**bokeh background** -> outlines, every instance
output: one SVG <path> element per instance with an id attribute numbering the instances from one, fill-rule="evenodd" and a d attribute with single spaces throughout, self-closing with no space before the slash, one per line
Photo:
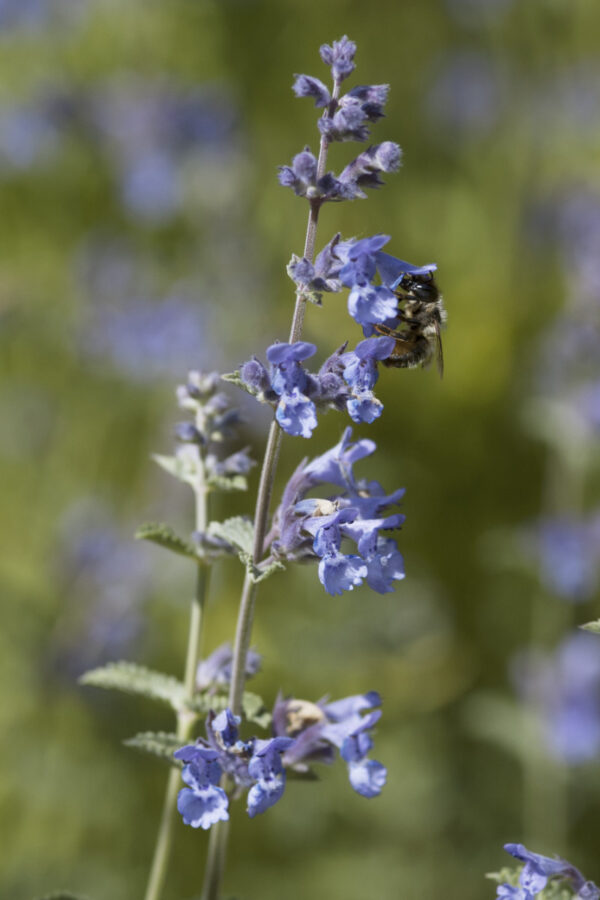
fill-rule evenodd
<path id="1" fill-rule="evenodd" d="M 374 140 L 396 140 L 404 149 L 404 168 L 368 200 L 325 207 L 318 237 L 391 234 L 390 252 L 419 264 L 436 260 L 449 314 L 444 381 L 432 370 L 383 372 L 377 391 L 386 408 L 382 419 L 357 431 L 378 441 L 377 475 L 387 488 L 407 487 L 401 543 L 408 576 L 392 595 L 325 596 L 313 568 L 289 569 L 261 589 L 254 641 L 265 662 L 252 687 L 271 702 L 278 689 L 309 699 L 379 689 L 385 701 L 374 754 L 389 767 L 388 786 L 370 803 L 351 792 L 341 764 L 311 784 L 289 784 L 283 803 L 251 823 L 239 807 L 233 823 L 226 892 L 241 898 L 485 898 L 495 894 L 483 874 L 504 865 L 503 841 L 524 841 L 540 853 L 565 855 L 599 881 L 600 637 L 575 631 L 576 625 L 598 617 L 599 496 L 596 434 L 600 424 L 600 186 L 597 167 L 600 142 L 600 7 L 585 0 L 424 0 L 419 4 L 234 0 L 0 0 L 0 459 L 2 463 L 0 689 L 0 897 L 28 900 L 62 886 L 100 900 L 128 900 L 142 896 L 166 780 L 165 766 L 121 745 L 135 731 L 173 727 L 169 715 L 151 704 L 77 685 L 83 670 L 121 657 L 179 674 L 194 576 L 186 564 L 132 538 L 137 523 L 169 520 L 181 533 L 192 526 L 191 495 L 151 464 L 151 452 L 170 452 L 178 413 L 172 391 L 190 367 L 228 371 L 287 332 L 294 295 L 284 264 L 303 244 L 306 205 L 276 183 L 276 168 L 317 138 L 313 104 L 291 96 L 293 73 L 327 76 L 317 47 L 346 33 L 360 44 L 353 83 L 392 83 L 387 117 L 375 128 Z M 217 566 L 207 622 L 206 651 L 232 636 L 242 574 L 235 561 Z M 198 896 L 206 836 L 179 825 L 166 900 Z M 356 332 L 341 296 L 327 295 L 324 307 L 308 309 L 305 337 L 318 343 L 321 359 Z M 279 485 L 306 452 L 320 453 L 338 440 L 346 418 L 333 413 L 322 419 L 312 441 L 285 439 Z M 267 417 L 239 396 L 248 418 L 242 441 L 262 452 Z M 220 502 L 218 516 L 253 510 L 252 495 Z M 357 145 L 335 145 L 329 160 L 338 171 Z"/>

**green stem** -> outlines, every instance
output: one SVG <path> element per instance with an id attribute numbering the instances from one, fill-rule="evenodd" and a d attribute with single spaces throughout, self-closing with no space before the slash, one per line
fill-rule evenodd
<path id="1" fill-rule="evenodd" d="M 245 678 L 246 660 L 251 638 L 257 587 L 247 573 L 243 585 L 237 621 L 229 699 L 229 707 L 236 716 L 241 712 Z M 253 561 L 256 566 L 264 556 L 264 541 L 271 498 L 281 444 L 282 432 L 277 422 L 273 421 L 270 427 L 260 477 L 254 521 Z M 228 829 L 212 829 L 202 900 L 218 900 L 223 873 Z M 310 204 L 303 256 L 312 261 L 315 252 L 316 234 L 321 203 L 320 199 L 314 199 Z M 307 300 L 301 286 L 297 292 L 288 343 L 297 342 L 301 337 Z M 321 178 L 325 171 L 328 146 L 328 141 L 322 136 L 320 143 L 317 171 L 317 179 Z M 340 90 L 340 84 L 335 82 L 331 102 L 327 115 L 332 115 L 335 110 Z"/>
<path id="2" fill-rule="evenodd" d="M 201 896 L 201 900 L 212 900 L 218 896 L 221 881 L 225 866 L 225 859 L 229 825 L 229 821 L 221 821 L 212 827 L 210 833 L 204 882 Z"/>
<path id="3" fill-rule="evenodd" d="M 159 900 L 164 888 L 172 845 L 175 820 L 177 795 L 181 785 L 181 773 L 179 768 L 172 768 L 169 774 L 152 864 L 145 895 L 145 900 Z M 187 695 L 190 699 L 194 693 L 196 671 L 199 659 L 205 603 L 208 590 L 210 567 L 205 565 L 198 565 L 195 595 L 191 603 L 187 647 L 184 674 L 184 681 Z M 205 482 L 204 460 L 200 451 L 198 457 L 198 479 L 195 487 L 196 503 L 196 526 L 199 531 L 205 531 L 208 518 L 208 497 Z M 183 745 L 189 741 L 197 716 L 190 711 L 185 709 L 178 712 L 176 735 Z"/>

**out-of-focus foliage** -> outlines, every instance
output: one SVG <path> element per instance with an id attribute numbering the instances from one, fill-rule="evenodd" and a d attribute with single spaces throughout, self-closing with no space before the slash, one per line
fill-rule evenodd
<path id="1" fill-rule="evenodd" d="M 177 413 L 172 390 L 190 366 L 228 371 L 287 333 L 294 293 L 284 268 L 292 253 L 302 254 L 306 209 L 276 183 L 276 167 L 317 137 L 311 105 L 291 97 L 294 72 L 321 73 L 317 46 L 347 33 L 358 42 L 358 83 L 391 82 L 392 95 L 377 137 L 401 143 L 405 168 L 371 199 L 323 209 L 318 239 L 391 233 L 390 252 L 419 264 L 436 260 L 449 314 L 444 382 L 432 370 L 386 371 L 377 386 L 386 415 L 360 433 L 378 440 L 382 482 L 407 486 L 401 543 L 408 574 L 394 594 L 326 596 L 310 566 L 275 574 L 261 589 L 254 642 L 265 657 L 255 690 L 272 701 L 278 691 L 312 700 L 378 689 L 384 698 L 376 751 L 390 772 L 382 797 L 368 803 L 348 791 L 344 771 L 326 772 L 320 782 L 289 785 L 282 803 L 256 822 L 234 816 L 227 891 L 246 898 L 306 898 L 485 897 L 494 893 L 482 874 L 502 865 L 502 843 L 522 840 L 540 852 L 565 856 L 598 882 L 600 760 L 588 759 L 569 766 L 548 752 L 544 735 L 552 720 L 516 700 L 509 661 L 531 641 L 533 618 L 547 677 L 556 648 L 572 624 L 599 618 L 596 574 L 577 607 L 566 605 L 543 586 L 519 536 L 549 511 L 544 493 L 554 458 L 528 404 L 538 388 L 539 346 L 588 265 L 575 256 L 598 221 L 600 120 L 599 8 L 583 0 L 425 0 L 421 4 L 275 3 L 261 0 L 0 0 L 0 372 L 3 627 L 0 632 L 1 832 L 0 896 L 23 900 L 63 887 L 94 899 L 128 900 L 144 890 L 167 768 L 121 745 L 138 732 L 171 730 L 169 711 L 76 683 L 82 671 L 123 658 L 180 677 L 193 565 L 132 538 L 138 523 L 168 520 L 179 534 L 191 529 L 190 497 L 149 461 L 151 452 L 170 453 Z M 232 636 L 242 571 L 235 559 L 217 566 L 207 624 L 207 652 Z M 195 895 L 206 837 L 179 824 L 167 900 Z M 304 332 L 326 358 L 349 334 L 343 297 L 326 295 L 323 308 L 309 308 Z M 561 483 L 567 512 L 593 513 L 600 499 L 597 469 L 589 462 L 585 484 Z M 344 422 L 332 412 L 318 426 L 310 451 L 320 452 L 338 441 Z M 248 417 L 245 438 L 259 456 L 266 417 L 240 392 Z M 287 438 L 280 466 L 280 486 L 307 451 L 302 439 Z M 252 512 L 251 497 L 234 493 L 221 502 L 217 518 Z M 346 161 L 343 144 L 331 148 L 332 168 Z"/>

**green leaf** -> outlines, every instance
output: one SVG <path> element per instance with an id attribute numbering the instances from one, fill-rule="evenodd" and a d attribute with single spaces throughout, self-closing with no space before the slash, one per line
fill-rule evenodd
<path id="1" fill-rule="evenodd" d="M 578 627 L 584 630 L 594 633 L 600 634 L 600 619 L 598 620 L 592 621 Z"/>
<path id="2" fill-rule="evenodd" d="M 164 470 L 177 479 L 194 487 L 197 475 L 195 467 L 191 464 L 189 460 L 182 456 L 168 456 L 157 454 L 153 454 L 152 459 Z"/>
<path id="3" fill-rule="evenodd" d="M 173 757 L 173 753 L 182 746 L 184 742 L 175 733 L 157 732 L 143 732 L 137 734 L 133 737 L 123 741 L 125 745 L 157 757 L 167 762 L 171 765 L 181 768 L 183 763 Z"/>
<path id="4" fill-rule="evenodd" d="M 174 677 L 148 669 L 133 663 L 119 661 L 90 671 L 84 674 L 79 680 L 81 684 L 94 686 L 106 689 L 113 689 L 166 703 L 177 711 L 186 707 L 186 692 L 184 684 Z"/>
<path id="5" fill-rule="evenodd" d="M 262 697 L 252 692 L 245 691 L 242 700 L 242 711 L 245 719 L 258 725 L 266 730 L 271 724 L 271 715 L 266 707 Z M 217 714 L 228 707 L 228 694 L 203 692 L 195 694 L 192 700 L 188 702 L 187 707 L 198 714 L 205 715 L 212 709 Z"/>
<path id="6" fill-rule="evenodd" d="M 244 692 L 242 700 L 242 709 L 246 720 L 257 724 L 265 730 L 270 726 L 272 718 L 271 714 L 266 708 L 262 697 L 252 692 Z"/>
<path id="7" fill-rule="evenodd" d="M 146 523 L 138 527 L 135 533 L 136 539 L 151 541 L 173 552 L 190 558 L 197 562 L 201 561 L 194 545 L 177 535 L 173 529 L 168 525 L 163 523 Z"/>
<path id="8" fill-rule="evenodd" d="M 276 572 L 285 569 L 284 564 L 279 561 L 275 560 L 266 565 L 256 566 L 252 563 L 251 559 L 246 558 L 246 562 L 247 570 L 253 583 L 257 584 L 268 578 Z"/>
<path id="9" fill-rule="evenodd" d="M 239 555 L 251 556 L 253 547 L 253 526 L 251 522 L 247 517 L 237 516 L 228 519 L 222 522 L 211 522 L 208 527 L 208 534 L 222 539 L 237 549 Z"/>
<path id="10" fill-rule="evenodd" d="M 242 475 L 237 474 L 229 477 L 214 475 L 207 478 L 207 484 L 212 490 L 225 492 L 244 491 L 248 488 L 247 479 Z"/>
<path id="11" fill-rule="evenodd" d="M 234 385 L 252 396 L 257 396 L 257 392 L 243 381 L 239 370 L 235 370 L 234 372 L 221 375 L 221 380 Z"/>
<path id="12" fill-rule="evenodd" d="M 204 692 L 202 693 L 196 693 L 192 699 L 187 702 L 187 708 L 201 715 L 206 716 L 210 710 L 219 713 L 228 707 L 228 696 L 225 694 L 209 694 Z"/>

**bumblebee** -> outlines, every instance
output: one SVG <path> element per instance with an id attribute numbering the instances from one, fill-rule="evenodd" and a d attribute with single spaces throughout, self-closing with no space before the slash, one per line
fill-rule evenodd
<path id="1" fill-rule="evenodd" d="M 442 298 L 431 272 L 405 274 L 391 287 L 398 299 L 398 330 L 394 330 L 382 325 L 374 326 L 378 333 L 395 338 L 395 346 L 389 357 L 381 362 L 388 367 L 409 368 L 426 365 L 435 357 L 440 378 L 443 373 L 443 352 L 441 338 L 441 330 L 447 317 Z"/>

